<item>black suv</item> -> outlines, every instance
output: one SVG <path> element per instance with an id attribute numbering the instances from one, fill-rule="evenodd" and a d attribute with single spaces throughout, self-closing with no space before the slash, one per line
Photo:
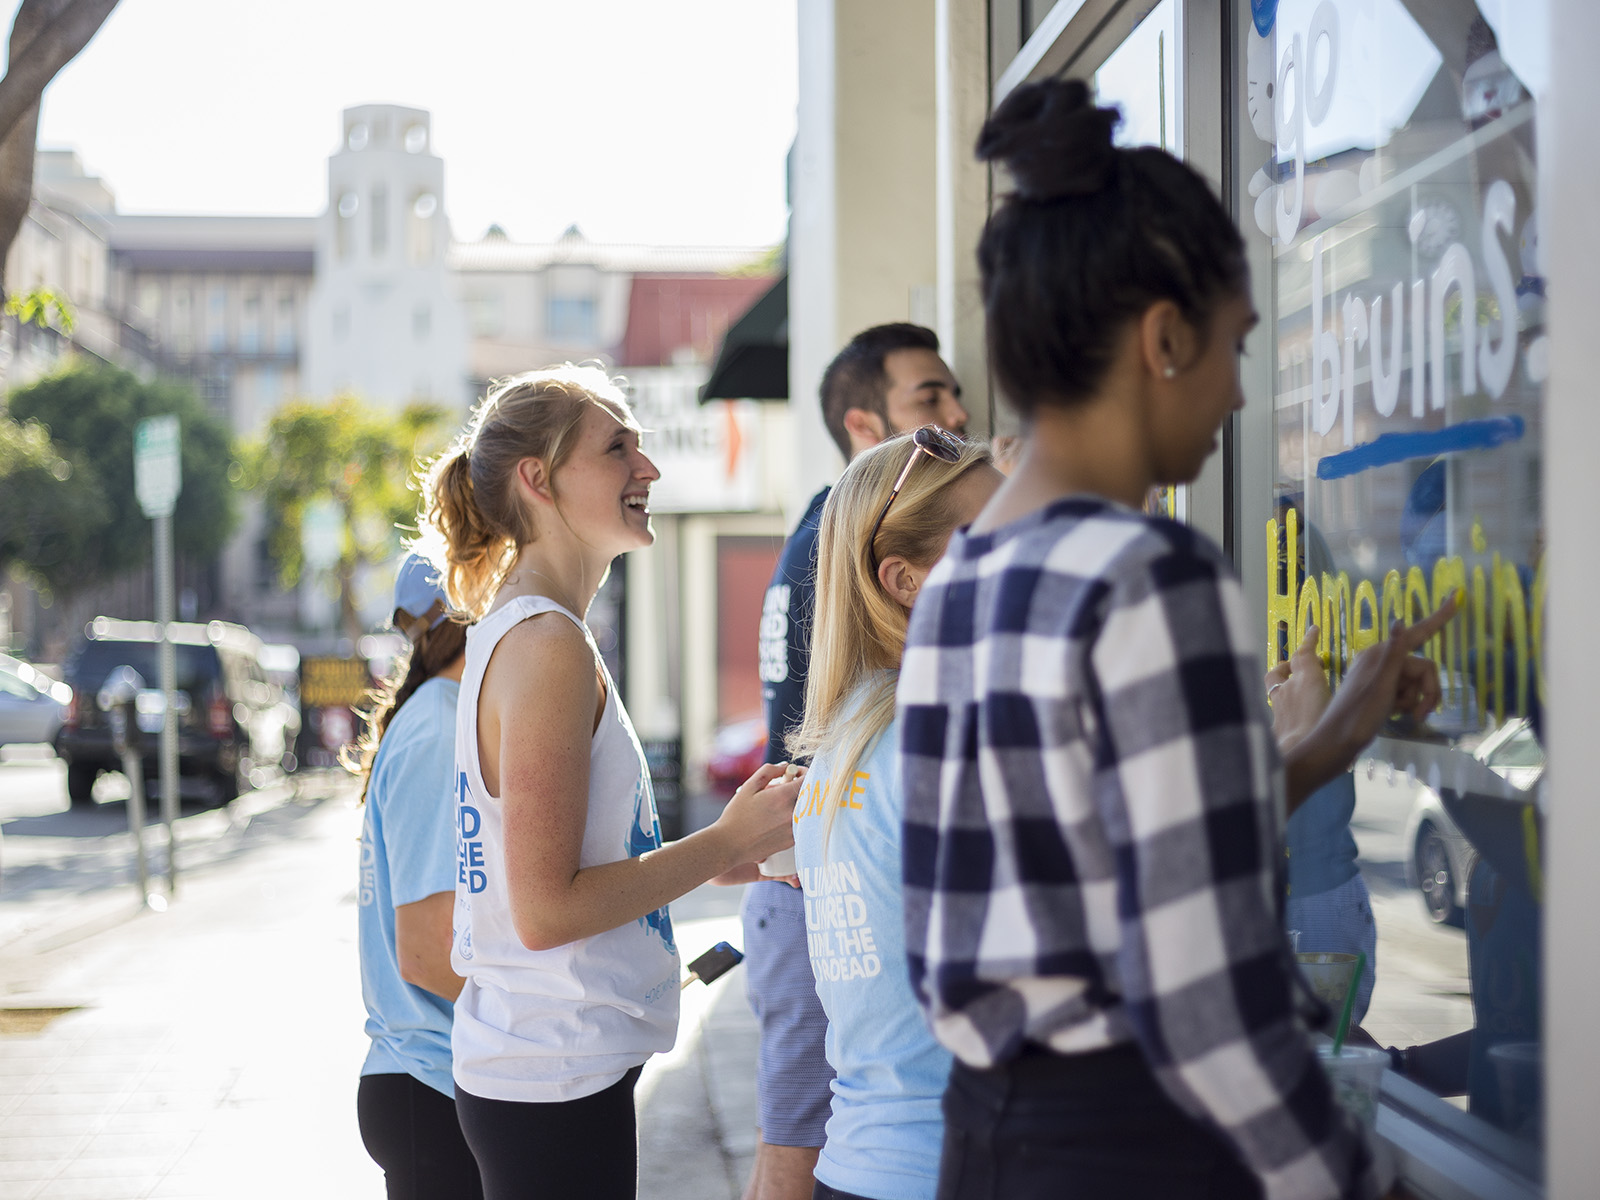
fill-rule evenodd
<path id="1" fill-rule="evenodd" d="M 175 654 L 180 778 L 196 777 L 223 803 L 262 781 L 263 773 L 293 768 L 292 745 L 298 722 L 278 686 L 270 682 L 259 661 L 261 641 L 242 626 L 213 621 L 209 624 L 171 623 Z M 146 780 L 156 795 L 160 734 L 165 709 L 160 690 L 158 624 L 98 617 L 86 628 L 85 637 L 63 663 L 63 678 L 74 694 L 54 745 L 66 765 L 69 798 L 73 806 L 91 805 L 94 780 L 102 770 L 121 770 L 105 714 L 98 707 L 98 693 L 111 671 L 129 665 L 143 677 L 147 690 L 138 701 Z"/>

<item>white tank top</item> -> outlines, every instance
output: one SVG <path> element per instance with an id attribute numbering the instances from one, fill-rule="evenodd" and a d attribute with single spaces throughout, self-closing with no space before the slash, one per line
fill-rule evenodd
<path id="1" fill-rule="evenodd" d="M 680 966 L 666 907 L 625 925 L 545 952 L 524 948 L 513 926 L 505 873 L 502 802 L 485 788 L 478 759 L 477 704 L 487 664 L 499 640 L 518 623 L 540 613 L 557 612 L 574 622 L 594 649 L 588 629 L 569 611 L 544 597 L 517 597 L 469 629 L 456 727 L 458 871 L 451 966 L 467 980 L 456 1005 L 452 1039 L 454 1081 L 464 1090 L 480 1098 L 537 1102 L 573 1100 L 603 1090 L 654 1053 L 672 1048 L 678 1023 Z M 662 844 L 650 779 L 642 749 L 608 672 L 604 674 L 607 702 L 591 745 L 588 809 L 579 866 L 586 868 L 637 856 Z"/>

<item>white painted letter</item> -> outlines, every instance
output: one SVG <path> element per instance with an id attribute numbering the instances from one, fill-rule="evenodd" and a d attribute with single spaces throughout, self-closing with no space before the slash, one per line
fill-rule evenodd
<path id="1" fill-rule="evenodd" d="M 1339 12 L 1331 0 L 1322 0 L 1313 14 L 1305 47 L 1306 55 L 1301 72 L 1305 86 L 1307 115 L 1312 125 L 1320 125 L 1327 115 L 1333 99 L 1339 64 Z M 1318 39 L 1324 36 L 1328 39 L 1328 58 L 1326 71 L 1318 87 L 1313 79 Z"/>
<path id="2" fill-rule="evenodd" d="M 1318 435 L 1326 435 L 1333 427 L 1338 417 L 1341 389 L 1340 352 L 1337 334 L 1331 329 L 1323 331 L 1323 240 L 1319 235 L 1312 244 L 1311 297 L 1311 356 L 1312 360 L 1311 409 L 1312 427 Z M 1330 309 L 1336 311 L 1336 305 L 1329 305 Z"/>
<path id="3" fill-rule="evenodd" d="M 1485 387 L 1493 399 L 1499 399 L 1504 393 L 1514 369 L 1517 345 L 1517 297 L 1510 269 L 1497 229 L 1510 234 L 1514 226 L 1516 204 L 1513 189 L 1504 180 L 1496 180 L 1486 192 L 1482 221 L 1482 255 L 1499 310 L 1500 339 L 1497 348 L 1492 346 L 1486 329 L 1482 338 L 1478 360 Z"/>
<path id="4" fill-rule="evenodd" d="M 1453 243 L 1445 252 L 1432 276 L 1430 304 L 1430 332 L 1432 371 L 1432 408 L 1437 410 L 1446 407 L 1447 391 L 1445 378 L 1446 348 L 1444 321 L 1447 295 L 1452 286 L 1460 289 L 1461 385 L 1463 397 L 1477 392 L 1475 347 L 1476 323 L 1476 298 L 1474 269 L 1470 255 L 1461 243 Z"/>
<path id="5" fill-rule="evenodd" d="M 1297 234 L 1303 209 L 1305 160 L 1304 140 L 1306 117 L 1306 73 L 1302 68 L 1302 43 L 1300 34 L 1295 34 L 1290 49 L 1284 56 L 1277 75 L 1276 93 L 1279 112 L 1277 127 L 1278 149 L 1281 155 L 1286 149 L 1292 153 L 1294 168 L 1293 191 L 1283 182 L 1277 186 L 1274 207 L 1278 240 L 1285 245 L 1291 244 Z M 1287 79 L 1292 72 L 1295 79 L 1293 108 L 1285 111 L 1283 107 Z"/>
<path id="6" fill-rule="evenodd" d="M 1371 370 L 1374 406 L 1379 415 L 1385 417 L 1392 415 L 1398 401 L 1402 355 L 1402 317 L 1404 285 L 1396 282 L 1391 292 L 1390 341 L 1389 365 L 1386 373 L 1383 364 L 1383 296 L 1378 296 L 1372 301 L 1370 319 Z"/>
<path id="7" fill-rule="evenodd" d="M 1345 302 L 1342 376 L 1344 443 L 1347 447 L 1353 445 L 1354 435 L 1353 424 L 1357 348 L 1368 342 L 1368 313 L 1366 303 L 1358 297 L 1350 296 Z"/>

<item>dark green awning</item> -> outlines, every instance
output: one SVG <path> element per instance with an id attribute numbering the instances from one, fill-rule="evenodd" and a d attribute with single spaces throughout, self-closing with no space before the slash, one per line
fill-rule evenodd
<path id="1" fill-rule="evenodd" d="M 700 391 L 700 403 L 721 399 L 787 400 L 789 395 L 788 360 L 788 278 L 786 273 L 728 329 L 709 379 Z"/>

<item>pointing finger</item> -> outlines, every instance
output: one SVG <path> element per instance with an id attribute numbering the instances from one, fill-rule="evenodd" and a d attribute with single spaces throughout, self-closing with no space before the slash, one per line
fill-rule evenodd
<path id="1" fill-rule="evenodd" d="M 1308 670 L 1321 664 L 1318 648 L 1320 636 L 1320 629 L 1314 624 L 1308 627 L 1301 643 L 1290 659 L 1291 669 Z"/>
<path id="2" fill-rule="evenodd" d="M 1412 625 L 1401 629 L 1398 635 L 1407 655 L 1419 649 L 1435 636 L 1458 614 L 1462 592 L 1458 588 L 1435 612 Z"/>

